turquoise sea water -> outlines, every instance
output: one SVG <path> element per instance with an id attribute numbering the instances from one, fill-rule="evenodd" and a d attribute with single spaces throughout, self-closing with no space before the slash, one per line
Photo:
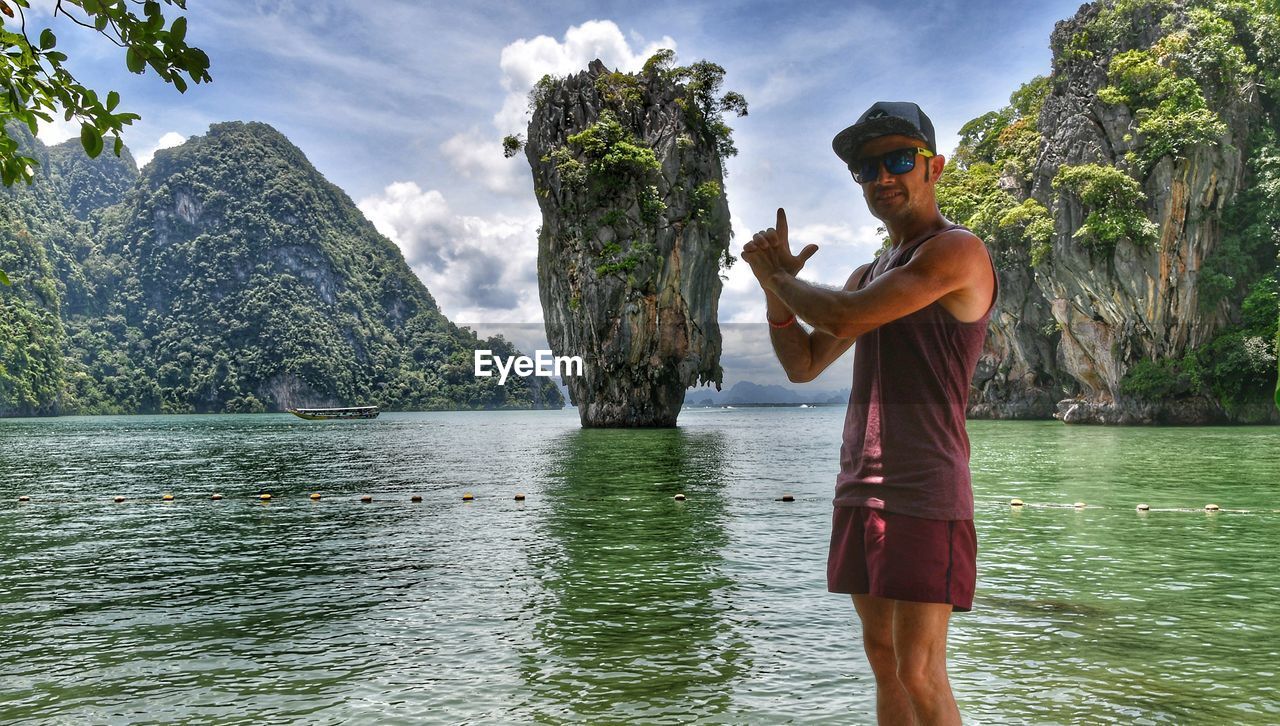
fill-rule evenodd
<path id="1" fill-rule="evenodd" d="M 41 722 L 590 723 L 873 723 L 872 682 L 849 598 L 825 592 L 825 557 L 843 408 L 688 409 L 676 430 L 602 431 L 579 429 L 575 411 L 387 414 L 374 421 L 306 422 L 285 415 L 113 417 L 0 420 L 0 720 Z M 1280 430 L 1272 428 L 1080 428 L 1053 422 L 970 422 L 979 542 L 979 583 L 974 612 L 952 617 L 951 677 L 963 714 L 970 723 L 1280 723 Z M 1032 505 L 1019 512 L 1007 506 L 1013 496 Z M 1227 511 L 1199 512 L 1210 501 Z"/>

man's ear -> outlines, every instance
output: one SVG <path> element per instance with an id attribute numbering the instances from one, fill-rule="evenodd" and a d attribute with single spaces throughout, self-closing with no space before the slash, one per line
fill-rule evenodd
<path id="1" fill-rule="evenodd" d="M 944 170 L 946 161 L 944 156 L 936 155 L 929 158 L 927 171 L 932 172 L 932 174 L 926 174 L 926 181 L 930 175 L 935 182 L 940 178 Z"/>

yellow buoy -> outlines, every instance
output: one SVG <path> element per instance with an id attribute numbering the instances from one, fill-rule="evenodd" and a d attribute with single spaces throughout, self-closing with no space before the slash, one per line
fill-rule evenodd
<path id="1" fill-rule="evenodd" d="M 1073 504 L 1076 509 L 1081 509 L 1086 508 L 1086 504 L 1083 502 L 1077 502 Z"/>
<path id="2" fill-rule="evenodd" d="M 310 494 L 310 499 L 314 501 L 317 500 L 321 499 L 321 494 L 318 492 L 314 492 Z"/>
<path id="3" fill-rule="evenodd" d="M 362 503 L 370 503 L 373 501 L 373 497 L 370 495 L 362 495 L 360 499 Z"/>
<path id="4" fill-rule="evenodd" d="M 1211 503 L 1204 506 L 1205 511 L 1220 511 L 1219 505 Z"/>
<path id="5" fill-rule="evenodd" d="M 174 501 L 174 495 L 170 493 L 166 493 L 162 495 L 162 500 L 167 502 Z"/>
<path id="6" fill-rule="evenodd" d="M 677 501 L 684 501 L 686 500 L 686 496 L 682 493 L 678 493 L 674 495 L 674 500 Z"/>
<path id="7" fill-rule="evenodd" d="M 515 501 L 525 501 L 526 497 L 527 496 L 523 493 L 516 493 L 514 497 Z"/>
<path id="8" fill-rule="evenodd" d="M 116 503 L 121 503 L 125 501 L 125 498 L 122 496 L 115 496 L 113 501 Z"/>
<path id="9" fill-rule="evenodd" d="M 219 501 L 223 499 L 223 495 L 215 492 L 211 496 L 211 500 L 215 501 Z"/>
<path id="10" fill-rule="evenodd" d="M 794 497 L 791 493 L 786 493 L 781 496 L 780 501 L 787 502 L 794 502 Z"/>
<path id="11" fill-rule="evenodd" d="M 410 497 L 410 502 L 418 503 L 422 502 L 422 496 L 415 494 Z"/>
<path id="12" fill-rule="evenodd" d="M 474 495 L 469 492 L 463 494 L 462 499 L 464 501 L 474 501 Z"/>
<path id="13" fill-rule="evenodd" d="M 1020 507 L 1024 506 L 1024 502 L 1020 499 L 1014 498 L 1009 501 L 1010 506 L 1016 507 Z"/>
<path id="14" fill-rule="evenodd" d="M 268 493 L 264 493 L 259 496 L 260 501 L 269 501 L 272 499 L 272 495 Z"/>
<path id="15" fill-rule="evenodd" d="M 1136 510 L 1141 512 L 1145 512 L 1150 510 L 1150 505 L 1146 503 L 1139 503 L 1136 508 Z"/>

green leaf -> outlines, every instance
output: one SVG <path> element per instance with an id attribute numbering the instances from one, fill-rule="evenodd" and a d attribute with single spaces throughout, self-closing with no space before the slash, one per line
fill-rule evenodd
<path id="1" fill-rule="evenodd" d="M 6 286 L 10 286 L 11 282 L 3 270 L 0 270 L 0 283 Z"/>
<path id="2" fill-rule="evenodd" d="M 81 141 L 84 149 L 90 158 L 96 158 L 101 152 L 103 148 L 103 140 L 101 134 L 97 128 L 90 124 L 82 124 L 81 133 Z"/>
<path id="3" fill-rule="evenodd" d="M 172 82 L 175 87 L 180 93 L 184 93 L 187 89 L 187 85 L 184 79 L 180 76 L 175 74 L 172 79 Z"/>
<path id="4" fill-rule="evenodd" d="M 56 38 L 51 29 L 46 28 L 41 33 L 39 42 L 41 50 L 48 50 L 52 48 L 56 45 Z"/>
<path id="5" fill-rule="evenodd" d="M 173 21 L 170 31 L 170 43 L 182 43 L 185 37 L 187 26 L 187 22 L 185 16 L 180 16 Z"/>
<path id="6" fill-rule="evenodd" d="M 193 80 L 200 80 L 197 75 L 205 76 L 206 81 L 208 75 L 203 73 L 209 68 L 209 61 L 208 57 L 204 52 L 197 48 L 188 48 L 182 54 L 182 59 L 183 65 L 193 74 Z"/>
<path id="7" fill-rule="evenodd" d="M 109 17 L 105 14 L 101 14 L 96 16 L 93 23 L 96 30 L 100 32 L 104 31 L 108 23 Z"/>
<path id="8" fill-rule="evenodd" d="M 114 110 L 118 104 L 120 99 L 118 92 L 114 91 L 110 91 L 107 98 L 107 109 L 109 112 Z"/>
<path id="9" fill-rule="evenodd" d="M 120 156 L 123 148 L 123 142 L 122 138 L 116 134 L 113 146 L 113 153 L 118 157 Z"/>
<path id="10" fill-rule="evenodd" d="M 140 74 L 144 72 L 145 68 L 145 61 L 135 47 L 131 46 L 126 53 L 126 65 L 129 71 L 136 74 Z"/>

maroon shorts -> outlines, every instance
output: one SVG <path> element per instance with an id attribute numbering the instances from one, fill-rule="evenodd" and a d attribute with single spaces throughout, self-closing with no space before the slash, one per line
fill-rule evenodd
<path id="1" fill-rule="evenodd" d="M 885 598 L 919 602 L 950 603 L 955 611 L 970 612 L 976 583 L 976 534 L 972 520 L 931 520 L 861 506 L 849 507 L 834 507 L 832 532 L 827 569 L 829 592 L 872 595 Z"/>

